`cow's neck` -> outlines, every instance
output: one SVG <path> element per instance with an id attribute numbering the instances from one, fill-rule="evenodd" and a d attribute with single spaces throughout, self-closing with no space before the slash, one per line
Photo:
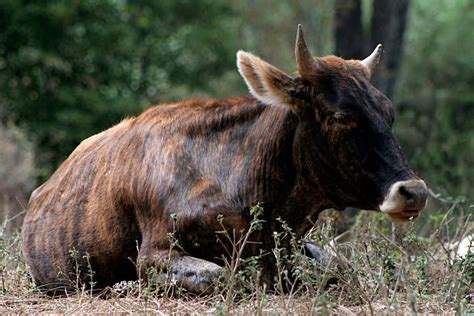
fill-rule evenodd
<path id="1" fill-rule="evenodd" d="M 257 169 L 261 171 L 260 177 L 255 179 L 255 184 L 261 188 L 260 190 L 265 196 L 272 195 L 271 200 L 278 201 L 272 205 L 267 205 L 266 210 L 272 213 L 266 215 L 273 218 L 280 217 L 293 229 L 297 236 L 301 236 L 313 226 L 320 212 L 333 206 L 327 197 L 317 175 L 311 168 L 317 168 L 318 161 L 308 163 L 308 159 L 314 159 L 311 153 L 311 146 L 312 134 L 308 132 L 311 128 L 311 122 L 303 123 L 295 115 L 284 109 L 273 108 L 267 112 L 263 111 L 261 119 L 267 123 L 261 125 L 262 136 L 258 138 L 261 143 L 256 145 L 264 151 L 258 155 L 267 158 L 262 160 L 262 164 Z M 275 173 L 279 173 L 278 179 L 285 179 L 284 183 L 275 179 Z M 267 166 L 268 162 L 275 166 Z"/>

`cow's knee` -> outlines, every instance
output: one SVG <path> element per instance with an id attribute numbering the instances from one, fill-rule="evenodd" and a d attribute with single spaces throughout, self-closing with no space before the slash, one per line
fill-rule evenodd
<path id="1" fill-rule="evenodd" d="M 308 240 L 304 240 L 304 251 L 305 255 L 315 260 L 319 265 L 323 266 L 327 266 L 329 265 L 336 260 L 335 256 L 321 247 L 316 244 L 312 241 Z"/>
<path id="2" fill-rule="evenodd" d="M 146 264 L 142 266 L 142 274 L 150 281 L 156 278 L 165 280 L 178 285 L 190 292 L 198 294 L 204 293 L 205 294 L 213 292 L 213 282 L 218 278 L 221 273 L 222 267 L 212 262 L 183 254 L 177 251 L 160 251 L 155 253 L 151 256 L 147 256 L 147 260 Z M 147 273 L 146 269 L 154 266 L 155 273 Z"/>
<path id="3" fill-rule="evenodd" d="M 222 269 L 219 265 L 202 259 L 184 255 L 178 258 L 175 258 L 172 263 L 172 279 L 192 293 L 212 293 L 214 289 L 212 285 L 217 280 L 221 273 Z"/>
<path id="4" fill-rule="evenodd" d="M 308 240 L 304 240 L 304 253 L 309 257 L 313 259 L 322 267 L 335 268 L 339 271 L 344 271 L 351 270 L 352 268 L 346 257 L 346 254 L 338 252 L 337 253 L 329 249 L 327 250 L 319 246 L 315 242 Z"/>

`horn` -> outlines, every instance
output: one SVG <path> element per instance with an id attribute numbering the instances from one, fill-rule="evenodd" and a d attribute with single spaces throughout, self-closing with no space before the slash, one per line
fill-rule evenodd
<path id="1" fill-rule="evenodd" d="M 376 66 L 379 62 L 382 51 L 382 45 L 378 44 L 374 51 L 366 58 L 360 62 L 368 69 L 370 77 L 372 75 L 374 71 Z"/>
<path id="2" fill-rule="evenodd" d="M 310 79 L 315 77 L 318 71 L 318 62 L 314 59 L 309 50 L 305 42 L 301 25 L 299 23 L 297 33 L 295 48 L 295 53 L 298 70 L 302 78 L 310 80 Z"/>

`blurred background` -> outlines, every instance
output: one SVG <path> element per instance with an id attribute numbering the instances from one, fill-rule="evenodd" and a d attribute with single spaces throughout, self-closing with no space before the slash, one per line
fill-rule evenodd
<path id="1" fill-rule="evenodd" d="M 247 93 L 243 82 L 236 71 L 235 54 L 238 49 L 250 51 L 289 73 L 295 72 L 294 45 L 297 24 L 302 23 L 310 47 L 315 55 L 335 54 L 347 58 L 365 58 L 379 42 L 384 45 L 382 64 L 374 81 L 375 85 L 394 100 L 398 117 L 394 129 L 411 165 L 439 197 L 436 201 L 473 204 L 474 191 L 474 0 L 300 0 L 288 1 L 266 0 L 223 1 L 209 0 L 71 0 L 41 1 L 0 0 L 0 219 L 7 227 L 19 227 L 30 192 L 41 184 L 83 139 L 107 128 L 128 116 L 134 115 L 153 104 L 193 97 L 228 97 Z M 442 208 L 431 202 L 429 214 L 421 218 L 421 223 L 441 212 Z"/>

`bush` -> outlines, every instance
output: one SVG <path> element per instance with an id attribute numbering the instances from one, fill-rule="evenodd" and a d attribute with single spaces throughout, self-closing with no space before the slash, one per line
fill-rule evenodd
<path id="1" fill-rule="evenodd" d="M 12 228 L 17 228 L 21 225 L 23 217 L 21 215 L 23 210 L 23 206 L 26 206 L 26 197 L 33 188 L 35 184 L 34 177 L 34 162 L 33 147 L 31 143 L 26 139 L 26 135 L 20 130 L 13 126 L 6 127 L 0 123 L 0 160 L 2 163 L 0 165 L 0 219 L 5 231 L 11 231 Z"/>

